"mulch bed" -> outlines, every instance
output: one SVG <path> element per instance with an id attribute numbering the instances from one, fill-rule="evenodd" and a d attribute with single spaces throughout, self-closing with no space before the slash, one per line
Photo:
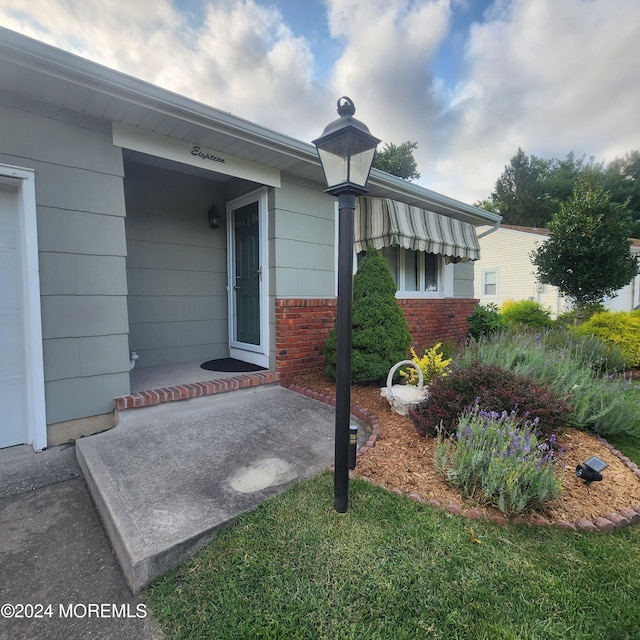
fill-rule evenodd
<path id="1" fill-rule="evenodd" d="M 604 441 L 587 433 L 568 428 L 558 438 L 559 444 L 566 449 L 562 457 L 562 495 L 542 510 L 512 519 L 519 523 L 538 524 L 552 524 L 570 528 L 607 530 L 640 520 L 640 469 Z M 378 438 L 373 446 L 360 455 L 353 476 L 364 478 L 398 493 L 405 493 L 416 499 L 447 508 L 452 513 L 466 512 L 470 517 L 486 517 L 499 522 L 507 522 L 503 514 L 476 501 L 462 498 L 458 489 L 449 484 L 435 468 L 433 460 L 435 444 L 432 438 L 423 438 L 417 432 L 410 419 L 393 413 L 387 401 L 381 397 L 379 388 L 353 386 L 352 391 L 352 404 L 358 405 L 377 418 L 380 426 Z M 575 467 L 594 454 L 610 465 L 603 473 L 604 480 L 588 487 L 575 474 Z M 335 383 L 322 374 L 310 374 L 297 378 L 296 385 L 325 396 L 335 397 Z"/>

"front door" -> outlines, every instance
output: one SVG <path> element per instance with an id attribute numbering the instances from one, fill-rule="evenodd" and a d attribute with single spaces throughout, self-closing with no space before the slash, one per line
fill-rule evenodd
<path id="1" fill-rule="evenodd" d="M 229 281 L 230 355 L 235 358 L 262 366 L 268 367 L 268 357 L 267 338 L 268 329 L 266 307 L 268 296 L 265 265 L 266 249 L 265 229 L 266 225 L 266 192 L 261 191 L 228 204 L 229 258 Z"/>

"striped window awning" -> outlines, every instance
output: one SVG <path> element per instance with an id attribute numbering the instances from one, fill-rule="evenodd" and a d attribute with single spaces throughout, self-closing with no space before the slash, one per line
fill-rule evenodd
<path id="1" fill-rule="evenodd" d="M 448 263 L 480 259 L 480 248 L 475 227 L 471 224 L 413 206 L 389 199 L 381 198 L 358 197 L 354 222 L 355 232 L 355 248 L 358 253 L 367 249 L 370 244 L 379 249 L 396 246 L 406 249 L 443 255 L 448 258 Z"/>

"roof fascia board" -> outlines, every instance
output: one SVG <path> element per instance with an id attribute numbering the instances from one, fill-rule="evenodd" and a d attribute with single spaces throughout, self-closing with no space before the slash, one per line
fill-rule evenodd
<path id="1" fill-rule="evenodd" d="M 426 201 L 428 209 L 441 214 L 459 219 L 477 226 L 485 224 L 495 224 L 503 220 L 501 216 L 483 209 L 466 204 L 400 178 L 372 168 L 369 183 L 377 187 L 391 190 L 401 197 L 419 198 Z"/>
<path id="2" fill-rule="evenodd" d="M 242 140 L 304 160 L 318 159 L 315 148 L 311 145 L 170 91 L 142 80 L 4 28 L 0 26 L 0 51 L 3 58 L 23 67 L 85 87 L 128 102 L 214 130 L 234 136 Z"/>

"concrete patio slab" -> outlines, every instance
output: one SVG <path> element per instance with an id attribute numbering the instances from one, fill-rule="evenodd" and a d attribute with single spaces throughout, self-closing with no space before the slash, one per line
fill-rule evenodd
<path id="1" fill-rule="evenodd" d="M 324 470 L 334 461 L 334 408 L 278 386 L 264 386 L 126 411 L 121 414 L 120 424 L 112 430 L 78 440 L 76 446 L 78 461 L 132 591 L 136 592 L 167 570 L 176 566 L 209 542 L 220 528 L 228 525 L 240 514 L 254 508 L 263 500 L 282 491 L 294 480 L 309 477 Z M 360 442 L 366 439 L 365 429 L 360 429 Z"/>

